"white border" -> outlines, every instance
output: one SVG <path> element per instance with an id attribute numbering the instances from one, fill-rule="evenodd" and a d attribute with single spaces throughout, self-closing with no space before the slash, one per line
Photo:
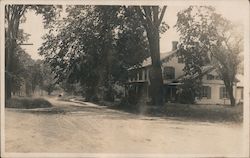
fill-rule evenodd
<path id="1" fill-rule="evenodd" d="M 70 0 L 72 1 L 66 0 L 1 0 L 2 5 L 7 4 L 52 4 L 71 5 L 170 5 L 174 6 L 193 5 L 215 5 L 224 6 L 229 4 L 234 5 L 238 5 L 240 1 L 240 3 L 245 3 L 245 6 L 248 6 L 248 1 L 246 0 L 124 0 L 75 0 Z"/>
<path id="2" fill-rule="evenodd" d="M 3 6 L 1 2 L 0 9 L 1 13 L 0 14 L 0 33 L 1 37 L 0 38 L 0 57 L 1 63 L 0 61 L 1 67 L 0 72 L 1 80 L 0 78 L 1 84 L 0 86 L 1 90 L 1 94 L 0 98 L 1 104 L 0 102 L 1 108 L 1 155 L 4 154 L 5 148 L 5 139 L 4 135 L 5 123 L 5 111 L 4 113 L 5 105 L 5 101 L 4 103 L 5 98 L 4 94 L 5 90 L 5 78 L 4 80 L 5 72 L 5 48 L 4 44 L 5 39 L 4 34 L 4 4 Z"/>
<path id="3" fill-rule="evenodd" d="M 1 64 L 1 86 L 1 125 L 1 156 L 4 157 L 226 157 L 224 156 L 231 157 L 249 157 L 249 114 L 250 110 L 249 105 L 249 97 L 250 99 L 249 86 L 248 81 L 250 81 L 250 55 L 249 42 L 250 44 L 249 35 L 249 2 L 246 0 L 201 0 L 197 1 L 189 0 L 184 1 L 184 0 L 134 0 L 128 0 L 124 1 L 120 0 L 84 0 L 86 1 L 76 0 L 69 1 L 65 0 L 28 0 L 0 0 L 1 7 L 0 11 L 0 15 L 1 23 L 0 21 L 1 35 L 0 39 L 1 45 L 0 44 L 1 52 L 0 56 Z M 5 69 L 4 36 L 4 4 L 51 4 L 74 5 L 78 4 L 93 5 L 143 5 L 169 5 L 173 6 L 192 5 L 205 5 L 226 6 L 229 4 L 238 6 L 239 2 L 244 4 L 244 7 L 241 9 L 247 9 L 244 26 L 244 67 L 244 120 L 243 125 L 244 131 L 242 139 L 244 143 L 244 155 L 204 155 L 198 154 L 200 155 L 191 154 L 187 155 L 173 154 L 122 154 L 124 153 L 117 154 L 99 153 L 101 154 L 85 153 L 5 153 L 5 135 L 4 131 L 5 125 L 5 106 L 4 98 L 5 100 L 4 92 L 5 84 L 4 79 Z"/>
<path id="4" fill-rule="evenodd" d="M 248 157 L 250 156 L 250 148 L 249 144 L 250 142 L 249 138 L 250 130 L 250 106 L 249 108 L 250 102 L 250 83 L 249 85 L 250 77 L 250 27 L 250 18 L 249 1 L 248 5 L 248 9 L 244 20 L 244 97 L 243 116 L 244 116 L 243 121 L 244 134 L 243 134 L 244 150 L 245 156 Z"/>
<path id="5" fill-rule="evenodd" d="M 95 154 L 91 153 L 24 153 L 26 154 L 18 153 L 9 153 L 4 156 L 12 158 L 14 157 L 23 158 L 42 158 L 46 157 L 55 158 L 53 157 L 65 158 L 74 157 L 74 158 L 78 157 L 97 158 L 95 157 L 101 158 L 99 157 L 106 158 L 178 158 L 182 157 L 184 158 L 197 157 L 201 158 L 220 157 L 225 157 L 238 158 L 242 157 L 242 155 L 232 154 L 233 155 L 212 154 L 208 154 L 204 155 L 200 154 L 159 154 L 130 154 L 120 153 L 118 154 L 102 153 Z"/>

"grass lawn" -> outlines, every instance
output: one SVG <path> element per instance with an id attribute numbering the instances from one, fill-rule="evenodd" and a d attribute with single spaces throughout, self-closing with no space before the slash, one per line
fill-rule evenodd
<path id="1" fill-rule="evenodd" d="M 113 107 L 111 108 L 119 109 L 125 111 L 148 116 L 157 117 L 164 117 L 176 119 L 180 119 L 184 121 L 187 120 L 197 121 L 216 122 L 242 122 L 243 120 L 243 105 L 239 105 L 232 107 L 228 105 L 203 105 L 195 104 L 191 105 L 189 104 L 167 103 L 163 106 L 153 106 L 147 105 L 140 103 L 140 104 L 132 106 L 127 107 L 123 105 Z"/>
<path id="2" fill-rule="evenodd" d="M 243 120 L 243 105 L 237 105 L 233 107 L 229 105 L 211 105 L 187 104 L 171 103 L 167 103 L 162 106 L 156 106 L 148 105 L 144 103 L 140 103 L 136 105 L 128 105 L 122 104 L 122 105 L 117 102 L 113 103 L 104 101 L 99 101 L 96 105 L 107 106 L 107 108 L 114 109 L 131 113 L 148 116 L 165 118 L 186 121 L 194 121 L 217 122 L 234 122 L 241 123 Z M 71 102 L 71 98 L 77 101 L 84 102 L 84 98 L 80 96 L 64 96 L 57 99 Z"/>
<path id="3" fill-rule="evenodd" d="M 42 98 L 35 98 L 19 97 L 14 97 L 16 98 L 12 98 L 6 101 L 6 103 L 5 107 L 10 108 L 28 109 L 39 108 L 45 108 L 52 107 L 52 104 L 46 100 Z"/>

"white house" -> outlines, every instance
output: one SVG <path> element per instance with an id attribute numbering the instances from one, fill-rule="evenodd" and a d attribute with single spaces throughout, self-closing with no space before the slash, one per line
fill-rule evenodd
<path id="1" fill-rule="evenodd" d="M 181 59 L 177 57 L 177 52 L 176 50 L 177 42 L 172 42 L 173 46 L 172 51 L 165 53 L 160 53 L 160 58 L 162 62 L 162 73 L 164 86 L 165 96 L 165 100 L 168 101 L 173 102 L 177 101 L 177 96 L 176 94 L 178 85 L 182 84 L 180 81 L 183 76 L 184 78 L 184 71 L 183 73 L 184 64 Z M 197 104 L 230 104 L 230 102 L 224 83 L 219 76 L 214 66 L 209 65 L 203 67 L 202 70 L 203 74 L 202 83 L 201 98 L 197 99 Z M 132 93 L 138 97 L 142 97 L 144 101 L 149 101 L 149 87 L 150 83 L 149 76 L 149 71 L 151 64 L 151 58 L 149 57 L 142 63 L 141 67 L 137 68 L 131 68 L 129 71 L 133 74 L 130 78 L 128 82 L 128 88 Z M 239 102 L 243 102 L 243 83 L 242 81 L 243 77 L 240 77 L 238 82 L 235 82 L 234 89 L 234 95 L 237 103 Z"/>

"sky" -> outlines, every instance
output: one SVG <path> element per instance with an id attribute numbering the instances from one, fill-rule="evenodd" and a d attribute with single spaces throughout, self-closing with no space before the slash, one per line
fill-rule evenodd
<path id="1" fill-rule="evenodd" d="M 38 50 L 37 49 L 41 46 L 43 42 L 42 37 L 46 32 L 46 31 L 43 27 L 42 19 L 41 15 L 37 15 L 32 11 L 30 11 L 26 13 L 26 22 L 21 24 L 20 28 L 30 35 L 29 41 L 26 43 L 32 43 L 33 45 L 22 46 L 26 51 L 29 55 L 30 54 L 33 59 L 42 59 L 42 57 L 38 54 Z M 172 48 L 172 41 L 178 41 L 179 36 L 174 25 L 176 24 L 177 18 L 177 13 L 182 10 L 188 7 L 188 5 L 168 5 L 165 15 L 163 20 L 171 27 L 163 34 L 161 34 L 160 43 L 160 49 L 161 53 L 167 52 L 171 50 Z M 246 9 L 242 9 L 242 8 L 246 8 L 241 3 L 237 4 L 233 3 L 232 4 L 228 3 L 229 4 L 221 4 L 214 6 L 216 8 L 217 12 L 221 14 L 228 19 L 234 22 L 239 23 L 243 23 L 244 19 L 247 14 Z"/>

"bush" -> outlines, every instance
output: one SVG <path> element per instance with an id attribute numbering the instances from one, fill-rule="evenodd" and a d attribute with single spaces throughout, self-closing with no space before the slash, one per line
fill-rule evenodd
<path id="1" fill-rule="evenodd" d="M 201 86 L 202 84 L 200 79 L 186 79 L 182 81 L 183 83 L 183 84 L 177 87 L 177 94 L 178 98 L 177 99 L 179 103 L 186 104 L 194 104 L 195 102 L 195 98 L 200 96 L 200 92 Z"/>
<path id="2" fill-rule="evenodd" d="M 9 108 L 15 108 L 26 109 L 41 108 L 45 108 L 52 107 L 52 104 L 46 100 L 41 98 L 14 98 L 7 100 L 5 106 Z"/>
<path id="3" fill-rule="evenodd" d="M 104 100 L 107 101 L 114 102 L 115 96 L 115 91 L 111 88 L 107 89 L 109 90 L 104 91 Z"/>
<path id="4" fill-rule="evenodd" d="M 127 106 L 130 105 L 129 98 L 127 97 L 123 97 L 122 99 L 121 97 L 120 104 L 121 105 Z"/>
<path id="5" fill-rule="evenodd" d="M 183 90 L 180 92 L 179 91 L 178 98 L 178 102 L 184 104 L 194 104 L 195 102 L 195 95 L 193 91 L 194 90 L 185 89 Z"/>

